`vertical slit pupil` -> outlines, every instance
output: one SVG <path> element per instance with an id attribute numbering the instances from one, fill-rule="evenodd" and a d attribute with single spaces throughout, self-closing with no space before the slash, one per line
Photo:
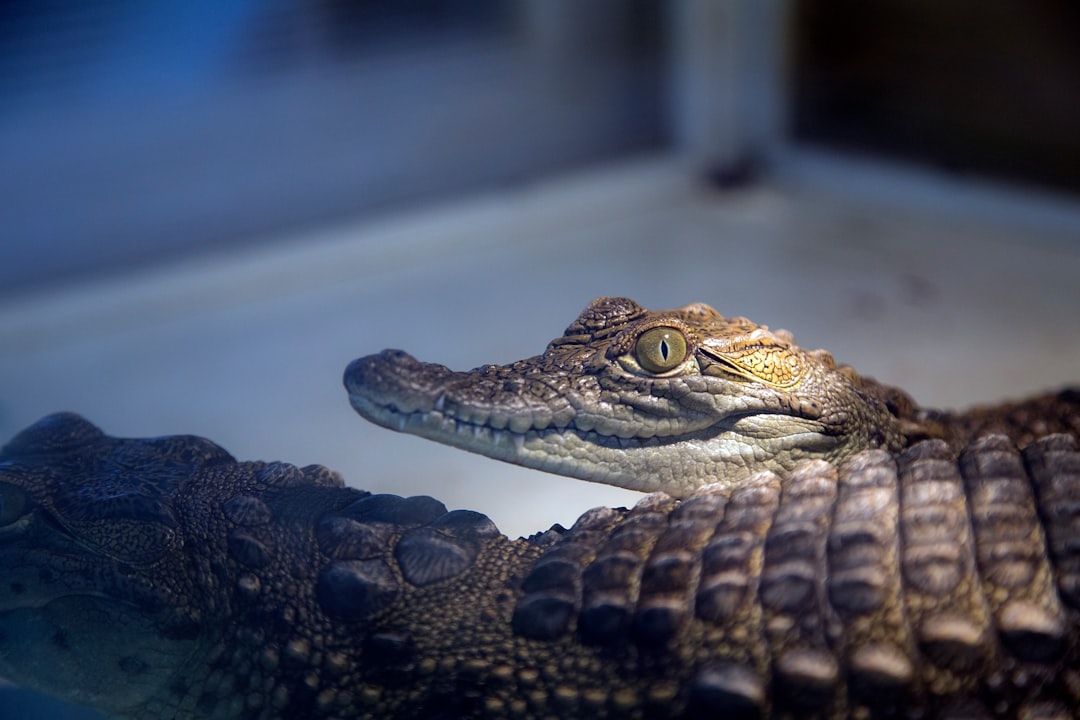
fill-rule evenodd
<path id="1" fill-rule="evenodd" d="M 659 349 L 662 356 L 664 360 L 668 360 L 670 351 L 668 343 L 666 339 L 662 339 L 660 345 Z"/>

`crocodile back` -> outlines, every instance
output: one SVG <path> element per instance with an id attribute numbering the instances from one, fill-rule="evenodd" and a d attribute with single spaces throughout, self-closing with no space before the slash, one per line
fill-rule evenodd
<path id="1" fill-rule="evenodd" d="M 941 441 L 920 442 L 895 458 L 883 451 L 864 451 L 838 467 L 822 462 L 805 463 L 787 478 L 762 472 L 737 488 L 706 487 L 678 505 L 657 493 L 625 512 L 601 510 L 586 515 L 533 565 L 513 618 L 517 634 L 548 642 L 574 637 L 612 657 L 633 657 L 650 679 L 628 689 L 636 706 L 667 715 L 742 717 L 1070 717 L 1077 704 L 1080 569 L 1080 456 L 1074 436 L 1051 435 L 1020 451 L 1004 436 L 989 434 L 957 453 Z M 577 707 L 578 714 L 601 709 Z"/>

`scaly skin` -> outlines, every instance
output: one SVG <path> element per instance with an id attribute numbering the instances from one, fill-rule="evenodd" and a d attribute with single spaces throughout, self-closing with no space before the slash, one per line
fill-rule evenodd
<path id="1" fill-rule="evenodd" d="M 647 496 L 632 510 L 597 508 L 574 525 L 511 542 L 480 513 L 447 510 L 433 498 L 372 495 L 342 486 L 340 478 L 321 467 L 238 461 L 200 437 L 115 440 L 75 415 L 53 415 L 17 435 L 0 453 L 0 674 L 22 684 L 128 718 L 716 718 L 1066 718 L 1080 703 L 1080 543 L 1080 451 L 1074 436 L 1057 434 L 1035 441 L 1021 454 L 1005 435 L 986 436 L 958 455 L 942 441 L 922 441 L 895 457 L 880 449 L 858 452 L 842 463 L 804 462 L 786 477 L 763 471 L 733 485 L 702 487 L 681 503 L 662 493 Z"/>
<path id="2" fill-rule="evenodd" d="M 1080 507 L 1077 393 L 955 415 L 919 410 L 905 397 L 744 320 L 724 320 L 704 305 L 651 314 L 627 300 L 601 299 L 538 359 L 460 374 L 392 352 L 356 361 L 345 374 L 355 407 L 377 421 L 519 462 L 637 488 L 665 487 L 684 502 L 656 492 L 628 511 L 602 508 L 586 513 L 574 526 L 511 542 L 482 514 L 447 510 L 434 499 L 375 496 L 347 488 L 325 468 L 237 462 L 218 446 L 197 437 L 115 440 L 75 415 L 51 416 L 20 434 L 0 452 L 0 675 L 125 718 L 465 717 L 1065 718 L 1080 704 Z"/>
<path id="3" fill-rule="evenodd" d="M 648 311 L 627 298 L 598 298 L 541 355 L 504 366 L 490 365 L 460 373 L 440 365 L 420 362 L 402 351 L 390 350 L 353 361 L 344 375 L 352 406 L 363 416 L 378 424 L 513 463 L 597 482 L 685 497 L 706 483 L 736 484 L 758 470 L 788 471 L 808 458 L 839 462 L 861 450 L 879 448 L 894 453 L 922 439 L 939 438 L 956 448 L 989 431 L 1005 433 L 1021 446 L 1052 432 L 1080 433 L 1080 393 L 1072 391 L 960 414 L 921 409 L 904 393 L 859 376 L 849 367 L 837 366 L 828 352 L 801 350 L 786 331 L 772 332 L 743 318 L 725 318 L 704 303 L 663 311 Z"/>

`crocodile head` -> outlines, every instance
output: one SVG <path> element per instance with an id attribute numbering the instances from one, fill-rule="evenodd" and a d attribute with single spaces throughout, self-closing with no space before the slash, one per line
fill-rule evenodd
<path id="1" fill-rule="evenodd" d="M 193 599 L 212 595 L 208 588 L 198 588 L 185 558 L 181 519 L 172 498 L 195 469 L 231 459 L 225 451 L 209 441 L 185 436 L 138 442 L 111 438 L 77 415 L 58 413 L 17 434 L 0 453 L 0 676 L 62 698 L 126 716 L 146 713 L 145 703 L 171 681 L 201 640 L 204 610 Z"/>
<path id="2" fill-rule="evenodd" d="M 789 470 L 800 460 L 815 458 L 838 461 L 864 448 L 900 446 L 904 427 L 893 407 L 911 402 L 835 364 L 828 352 L 801 350 L 785 331 L 772 332 L 743 318 L 726 318 L 704 303 L 671 310 L 650 312 L 626 298 L 599 298 L 592 303 L 542 355 L 503 366 L 487 365 L 468 372 L 456 372 L 437 364 L 422 363 L 402 351 L 388 350 L 352 361 L 344 374 L 351 404 L 362 416 L 380 425 L 525 466 L 642 491 L 660 490 L 683 497 L 701 485 L 745 478 L 749 470 Z"/>

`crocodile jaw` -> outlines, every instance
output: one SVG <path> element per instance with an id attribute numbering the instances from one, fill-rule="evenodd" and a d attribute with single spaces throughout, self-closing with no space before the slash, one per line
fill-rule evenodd
<path id="1" fill-rule="evenodd" d="M 683 498 L 705 484 L 734 482 L 751 470 L 787 471 L 801 460 L 816 458 L 838 459 L 848 453 L 844 437 L 830 432 L 822 421 L 776 411 L 750 397 L 716 397 L 726 407 L 707 413 L 690 414 L 661 426 L 664 433 L 630 434 L 625 430 L 635 426 L 629 404 L 621 421 L 613 421 L 586 405 L 567 401 L 568 394 L 542 402 L 525 393 L 500 396 L 494 404 L 475 400 L 477 386 L 487 382 L 509 368 L 490 367 L 469 373 L 453 372 L 443 366 L 420 362 L 402 351 L 390 350 L 351 362 L 344 379 L 353 408 L 365 418 L 381 426 L 527 467 L 645 492 L 659 490 Z"/>
<path id="2" fill-rule="evenodd" d="M 391 405 L 379 406 L 359 393 L 350 393 L 350 403 L 361 416 L 382 427 L 411 434 L 510 463 L 558 474 L 644 492 L 663 491 L 676 498 L 686 497 L 705 484 L 735 482 L 749 471 L 765 470 L 786 471 L 802 460 L 833 455 L 840 445 L 837 438 L 823 434 L 821 423 L 774 415 L 746 416 L 714 434 L 667 442 L 657 438 L 639 439 L 579 431 L 571 427 L 517 432 L 459 421 L 438 411 L 404 413 Z M 772 425 L 777 433 L 783 425 L 784 432 L 768 439 L 752 437 L 763 425 Z"/>

